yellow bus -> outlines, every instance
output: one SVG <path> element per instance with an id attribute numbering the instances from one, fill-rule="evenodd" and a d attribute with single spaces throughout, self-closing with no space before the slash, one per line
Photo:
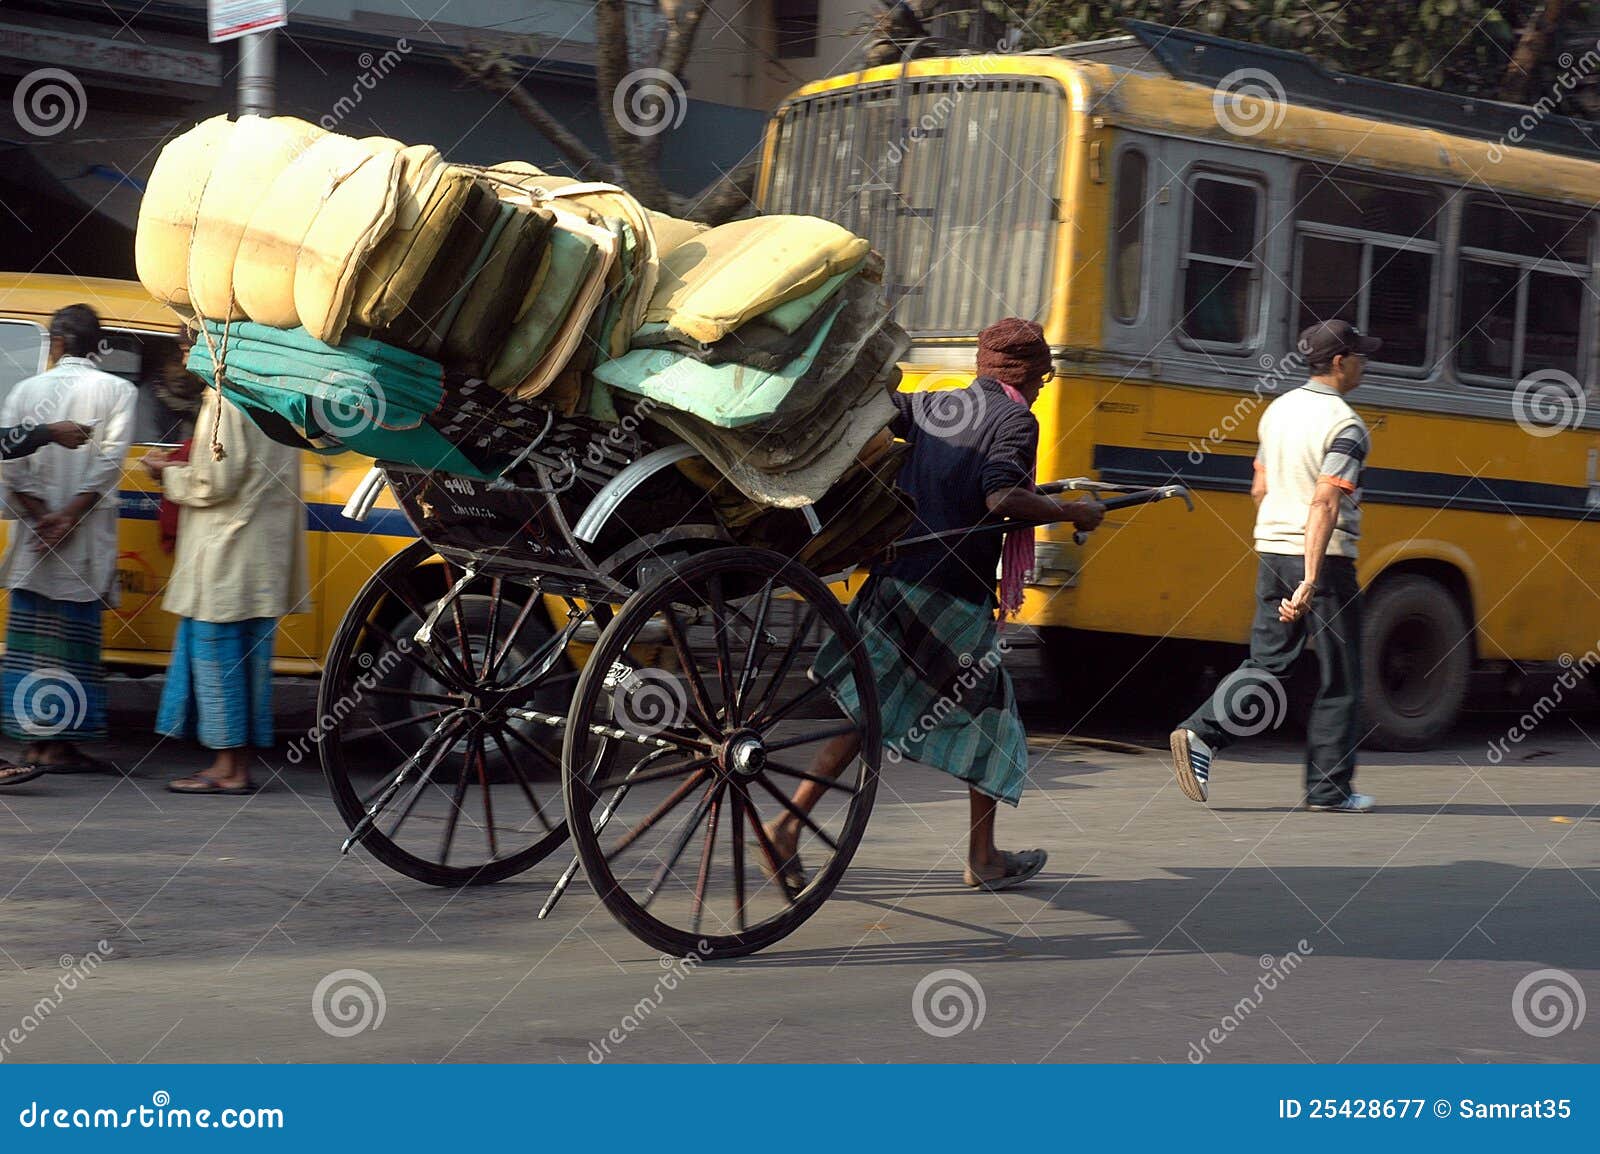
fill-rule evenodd
<path id="1" fill-rule="evenodd" d="M 149 447 L 180 442 L 189 432 L 190 423 L 163 400 L 162 376 L 178 357 L 179 323 L 171 310 L 154 301 L 139 283 L 69 276 L 0 273 L 0 399 L 16 383 L 43 370 L 47 353 L 46 329 L 52 312 L 73 302 L 91 305 L 101 317 L 108 347 L 96 358 L 100 367 L 128 379 L 137 389 L 134 445 L 120 484 L 118 580 L 121 604 L 104 614 L 104 656 L 108 664 L 129 667 L 166 666 L 178 619 L 160 607 L 172 559 L 160 545 L 158 521 L 159 487 L 137 464 Z M 365 522 L 344 518 L 343 507 L 373 462 L 353 452 L 327 456 L 305 453 L 302 468 L 302 496 L 306 504 L 313 611 L 285 618 L 277 634 L 274 663 L 277 673 L 317 673 L 346 608 L 377 567 L 416 537 L 387 490 Z M 9 526 L 0 520 L 0 546 Z M 6 606 L 0 598 L 0 631 Z"/>
<path id="2" fill-rule="evenodd" d="M 1437 742 L 1459 715 L 1473 668 L 1499 662 L 1596 661 L 1600 600 L 1587 575 L 1599 571 L 1600 439 L 1588 402 L 1597 356 L 1596 148 L 1577 127 L 1542 108 L 1520 109 L 1332 75 L 1300 55 L 1142 25 L 1131 37 L 1039 52 L 922 58 L 813 82 L 785 101 L 768 126 L 758 198 L 764 211 L 821 214 L 868 236 L 886 256 L 897 318 L 913 335 L 906 386 L 934 388 L 970 380 L 977 331 L 1007 313 L 1041 320 L 1056 356 L 1057 377 L 1040 404 L 1040 479 L 1088 475 L 1112 483 L 1186 483 L 1197 498 L 1192 516 L 1155 505 L 1074 545 L 1069 530 L 1044 530 L 1024 616 L 1033 625 L 1144 639 L 1134 657 L 1146 659 L 1156 639 L 1241 643 L 1248 639 L 1254 575 L 1250 489 L 1256 417 L 1274 395 L 1303 381 L 1294 335 L 1313 320 L 1347 318 L 1385 342 L 1352 400 L 1372 430 L 1359 571 L 1365 599 L 1366 706 L 1373 744 L 1413 749 Z M 1154 702 L 1175 717 L 1190 701 Z"/>

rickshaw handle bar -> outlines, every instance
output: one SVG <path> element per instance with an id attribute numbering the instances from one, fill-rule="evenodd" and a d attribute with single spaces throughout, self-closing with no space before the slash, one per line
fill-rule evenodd
<path id="1" fill-rule="evenodd" d="M 894 543 L 885 551 L 884 558 L 890 559 L 907 549 L 971 535 L 1008 532 L 1012 529 L 1054 524 L 1059 522 L 1006 519 L 982 522 L 972 527 L 944 531 L 901 540 Z M 1168 485 L 1132 491 L 1119 491 L 1100 500 L 1108 512 L 1174 498 L 1181 498 L 1190 512 L 1194 508 L 1189 490 L 1183 485 Z M 1069 481 L 1054 482 L 1039 487 L 1041 492 L 1053 494 L 1087 487 L 1082 478 Z M 1080 530 L 1074 533 L 1074 543 L 1083 544 L 1088 534 Z M 1107 486 L 1100 491 L 1111 492 L 1111 487 Z M 1099 483 L 1088 483 L 1099 489 Z"/>

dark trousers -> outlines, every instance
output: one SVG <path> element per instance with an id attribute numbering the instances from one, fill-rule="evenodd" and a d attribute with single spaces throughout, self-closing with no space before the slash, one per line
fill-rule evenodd
<path id="1" fill-rule="evenodd" d="M 1336 803 L 1350 794 L 1360 736 L 1361 656 L 1359 591 L 1353 559 L 1326 557 L 1309 613 L 1289 624 L 1278 620 L 1279 601 L 1292 595 L 1304 575 L 1303 557 L 1261 554 L 1259 563 L 1250 655 L 1182 725 L 1219 751 L 1239 736 L 1250 736 L 1281 724 L 1286 710 L 1285 680 L 1313 636 L 1321 675 L 1320 686 L 1308 723 L 1306 761 L 1306 801 L 1311 804 Z"/>

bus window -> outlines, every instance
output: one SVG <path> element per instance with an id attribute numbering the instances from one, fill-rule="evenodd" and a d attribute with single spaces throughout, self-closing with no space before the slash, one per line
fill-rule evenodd
<path id="1" fill-rule="evenodd" d="M 1458 350 L 1458 361 L 1464 371 L 1483 376 L 1510 378 L 1515 376 L 1515 344 L 1519 303 L 1520 273 L 1513 267 L 1473 261 L 1470 276 L 1467 269 L 1468 262 L 1463 259 L 1460 314 L 1461 339 Z"/>
<path id="2" fill-rule="evenodd" d="M 8 321 L 0 321 L 0 401 L 20 381 L 37 374 L 42 370 L 46 345 L 45 331 L 42 326 L 30 321 Z"/>
<path id="3" fill-rule="evenodd" d="M 1470 202 L 1463 218 L 1460 267 L 1458 367 L 1463 375 L 1501 383 L 1518 381 L 1534 372 L 1556 369 L 1580 378 L 1585 288 L 1589 270 L 1591 224 L 1587 218 L 1515 208 L 1500 202 Z"/>
<path id="4" fill-rule="evenodd" d="M 1217 345 L 1242 346 L 1253 340 L 1257 287 L 1255 248 L 1260 195 L 1257 187 L 1244 181 L 1201 175 L 1192 182 L 1188 247 L 1185 258 L 1183 332 L 1193 340 Z"/>
<path id="5" fill-rule="evenodd" d="M 1336 178 L 1319 169 L 1307 169 L 1302 175 L 1297 199 L 1300 220 L 1368 233 L 1429 241 L 1436 237 L 1438 198 L 1428 192 L 1344 177 Z"/>
<path id="6" fill-rule="evenodd" d="M 909 331 L 969 335 L 1007 314 L 1035 318 L 1042 312 L 1055 224 L 1056 155 L 1059 149 L 1059 96 L 1031 82 L 996 79 L 967 89 L 945 81 L 920 81 L 909 103 L 917 135 L 909 138 L 898 176 L 893 216 L 867 233 L 881 249 L 877 236 L 892 229 L 897 318 Z"/>
<path id="7" fill-rule="evenodd" d="M 182 370 L 182 353 L 179 340 L 174 335 L 124 330 L 106 330 L 104 351 L 98 357 L 98 367 L 130 382 L 137 389 L 133 442 L 137 444 L 171 444 L 180 442 L 188 435 L 201 394 L 202 382 Z"/>
<path id="8" fill-rule="evenodd" d="M 1375 362 L 1417 370 L 1430 362 L 1430 323 L 1434 314 L 1433 305 L 1439 201 L 1431 192 L 1330 175 L 1320 170 L 1308 169 L 1302 174 L 1297 194 L 1297 331 L 1321 320 L 1344 319 L 1385 342 Z"/>
<path id="9" fill-rule="evenodd" d="M 1464 217 L 1462 236 L 1471 247 L 1567 262 L 1587 263 L 1589 259 L 1589 231 L 1583 220 L 1528 210 L 1519 210 L 1502 203 L 1478 201 L 1469 204 Z"/>
<path id="10" fill-rule="evenodd" d="M 1581 323 L 1586 293 L 1584 281 L 1578 278 L 1534 271 L 1528 277 L 1529 316 L 1524 335 L 1523 358 L 1519 376 L 1549 369 L 1561 369 L 1576 374 L 1580 348 Z"/>
<path id="11" fill-rule="evenodd" d="M 1359 320 L 1362 277 L 1363 246 L 1356 242 L 1318 236 L 1302 236 L 1300 240 L 1299 263 L 1299 317 L 1296 330 L 1302 330 L 1316 321 L 1342 319 L 1361 327 Z"/>
<path id="12" fill-rule="evenodd" d="M 1133 323 L 1141 312 L 1144 214 L 1147 194 L 1147 162 L 1143 153 L 1129 148 L 1120 155 L 1116 179 L 1112 270 L 1114 279 L 1113 296 L 1115 318 L 1125 323 Z"/>

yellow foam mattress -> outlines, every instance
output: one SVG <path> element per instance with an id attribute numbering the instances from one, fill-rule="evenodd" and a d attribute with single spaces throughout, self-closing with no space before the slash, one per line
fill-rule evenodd
<path id="1" fill-rule="evenodd" d="M 376 246 L 393 230 L 402 164 L 399 142 L 377 137 L 365 142 L 373 153 L 331 193 L 307 232 L 297 258 L 294 282 L 295 309 L 303 326 L 316 338 L 332 345 L 340 340 L 350 316 L 360 276 Z"/>
<path id="2" fill-rule="evenodd" d="M 238 305 L 254 322 L 289 329 L 300 324 L 294 293 L 295 271 L 302 247 L 314 221 L 335 192 L 373 155 L 371 149 L 361 141 L 339 134 L 329 134 L 317 140 L 279 173 L 242 236 L 234 266 L 234 289 Z"/>
<path id="3" fill-rule="evenodd" d="M 404 162 L 397 194 L 397 217 L 394 228 L 370 255 L 358 277 L 351 315 L 360 323 L 374 329 L 386 328 L 398 318 L 417 290 L 467 202 L 476 177 L 471 169 L 439 163 L 435 172 L 409 158 Z"/>
<path id="4" fill-rule="evenodd" d="M 646 211 L 656 237 L 658 257 L 663 257 L 707 230 L 709 226 L 696 222 L 678 218 L 652 210 Z"/>
<path id="5" fill-rule="evenodd" d="M 712 228 L 677 246 L 660 260 L 660 277 L 643 319 L 664 324 L 688 338 L 708 343 L 721 339 L 747 319 L 815 290 L 828 278 L 853 266 L 869 252 L 868 242 L 836 224 L 816 217 L 779 215 L 742 220 Z"/>
<path id="6" fill-rule="evenodd" d="M 233 270 L 240 242 L 250 220 L 283 169 L 326 131 L 317 126 L 293 117 L 266 118 L 249 116 L 240 119 L 217 157 L 201 198 L 189 249 L 188 282 L 191 305 L 203 315 L 219 319 L 245 317 L 234 301 Z"/>
<path id="7" fill-rule="evenodd" d="M 571 302 L 554 333 L 545 343 L 546 350 L 534 366 L 520 380 L 509 387 L 509 392 L 519 399 L 526 399 L 540 394 L 550 387 L 579 346 L 589 322 L 604 292 L 607 276 L 617 258 L 615 237 L 609 230 L 591 225 L 560 208 L 554 208 L 556 215 L 555 227 L 578 233 L 592 242 L 597 258 L 590 261 L 581 287 Z"/>
<path id="8" fill-rule="evenodd" d="M 135 263 L 140 281 L 156 300 L 180 307 L 189 306 L 188 273 L 190 242 L 205 186 L 235 127 L 225 115 L 207 119 L 168 143 L 157 159 L 141 202 L 135 240 Z"/>

